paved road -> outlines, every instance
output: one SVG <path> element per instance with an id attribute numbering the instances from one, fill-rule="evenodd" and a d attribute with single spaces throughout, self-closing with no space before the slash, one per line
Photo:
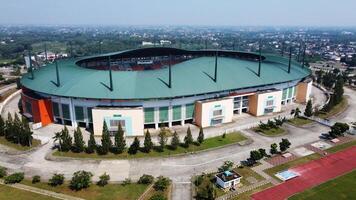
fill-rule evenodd
<path id="1" fill-rule="evenodd" d="M 212 151 L 178 157 L 131 160 L 105 160 L 101 161 L 97 160 L 70 160 L 58 162 L 46 160 L 45 155 L 49 152 L 52 145 L 51 141 L 36 151 L 22 155 L 14 156 L 0 153 L 0 165 L 7 167 L 12 170 L 24 170 L 27 176 L 38 175 L 44 178 L 48 178 L 54 173 L 63 173 L 69 179 L 74 171 L 82 170 L 87 170 L 95 173 L 94 179 L 96 179 L 105 172 L 109 173 L 113 181 L 121 181 L 129 177 L 135 180 L 144 173 L 156 176 L 162 175 L 173 179 L 173 199 L 190 199 L 190 185 L 188 184 L 191 176 L 204 172 L 215 171 L 225 160 L 230 160 L 236 163 L 248 157 L 251 149 L 265 148 L 269 149 L 270 144 L 281 140 L 281 137 L 269 138 L 257 134 L 244 131 L 247 136 L 253 138 L 254 142 L 247 146 L 243 146 L 235 145 Z M 288 138 L 291 142 L 293 147 L 318 140 L 319 133 L 328 131 L 328 128 L 317 124 L 307 128 L 298 128 L 286 125 L 289 132 L 290 133 L 282 138 Z M 341 120 L 352 121 L 356 115 L 352 112 L 356 107 L 356 92 L 346 89 L 345 92 L 349 97 L 350 106 L 346 112 L 334 120 Z"/>

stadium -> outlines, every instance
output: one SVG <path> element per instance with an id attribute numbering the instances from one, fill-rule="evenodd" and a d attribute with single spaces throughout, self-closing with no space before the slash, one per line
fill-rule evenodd
<path id="1" fill-rule="evenodd" d="M 22 91 L 22 105 L 24 115 L 29 118 L 39 127 L 54 123 L 85 127 L 93 130 L 95 135 L 101 135 L 104 120 L 111 132 L 116 131 L 119 123 L 124 127 L 126 136 L 143 136 L 145 128 L 153 128 L 157 129 L 162 126 L 169 127 L 191 123 L 201 127 L 215 126 L 231 122 L 234 116 L 243 113 L 248 113 L 254 116 L 267 115 L 280 112 L 283 106 L 294 103 L 305 103 L 310 96 L 312 84 L 310 70 L 302 64 L 287 58 L 274 55 L 222 50 L 188 50 L 160 47 L 151 47 L 85 57 L 59 60 L 45 66 L 30 69 L 21 79 Z"/>

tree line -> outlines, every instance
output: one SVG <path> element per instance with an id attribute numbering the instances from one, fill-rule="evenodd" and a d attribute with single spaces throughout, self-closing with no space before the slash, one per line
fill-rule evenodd
<path id="1" fill-rule="evenodd" d="M 20 119 L 18 115 L 15 113 L 14 117 L 9 113 L 8 112 L 8 116 L 6 120 L 4 120 L 0 115 L 0 137 L 4 137 L 7 141 L 24 146 L 31 146 L 32 144 L 33 137 L 32 136 L 33 133 L 30 128 L 27 120 L 24 116 Z"/>
<path id="2" fill-rule="evenodd" d="M 89 139 L 85 144 L 81 130 L 78 126 L 74 132 L 73 139 L 68 130 L 66 126 L 60 131 L 56 133 L 53 138 L 55 142 L 59 142 L 57 147 L 59 151 L 66 152 L 71 151 L 75 153 L 79 153 L 84 152 L 90 154 L 95 152 L 100 155 L 105 155 L 110 152 L 114 154 L 120 154 L 125 152 L 126 150 L 128 154 L 135 154 L 139 151 L 146 153 L 150 153 L 153 149 L 159 152 L 163 152 L 167 148 L 172 150 L 176 150 L 180 146 L 188 149 L 191 144 L 197 145 L 201 145 L 204 141 L 204 133 L 201 127 L 196 141 L 194 141 L 191 131 L 190 127 L 188 127 L 187 132 L 182 142 L 179 137 L 177 132 L 173 132 L 172 139 L 168 145 L 168 138 L 170 134 L 170 130 L 162 126 L 158 135 L 158 143 L 157 147 L 153 142 L 149 130 L 146 130 L 142 148 L 141 146 L 139 138 L 135 137 L 129 148 L 126 149 L 126 142 L 123 128 L 120 123 L 118 126 L 118 130 L 114 132 L 114 140 L 112 141 L 106 122 L 104 121 L 100 144 L 97 144 L 93 133 L 91 131 Z"/>

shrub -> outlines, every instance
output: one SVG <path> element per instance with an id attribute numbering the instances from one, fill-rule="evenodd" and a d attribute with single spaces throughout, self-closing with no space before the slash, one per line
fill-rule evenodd
<path id="1" fill-rule="evenodd" d="M 0 178 L 2 178 L 6 176 L 7 174 L 6 168 L 2 167 L 0 167 Z"/>
<path id="2" fill-rule="evenodd" d="M 93 175 L 91 172 L 84 171 L 82 170 L 83 171 L 78 171 L 74 173 L 72 178 L 70 182 L 70 187 L 73 191 L 74 190 L 78 191 L 82 189 L 87 188 L 89 187 L 91 183 L 91 179 Z"/>
<path id="3" fill-rule="evenodd" d="M 179 147 L 178 146 L 180 143 L 179 137 L 176 131 L 175 131 L 172 138 L 170 148 L 171 146 L 171 149 L 175 150 Z"/>
<path id="4" fill-rule="evenodd" d="M 223 165 L 220 167 L 218 169 L 219 172 L 227 171 L 232 169 L 234 165 L 235 164 L 231 161 L 225 161 Z"/>
<path id="5" fill-rule="evenodd" d="M 5 177 L 4 182 L 6 184 L 12 184 L 21 182 L 24 178 L 24 173 L 20 172 L 22 173 L 14 173 L 10 175 Z"/>
<path id="6" fill-rule="evenodd" d="M 154 179 L 154 178 L 153 176 L 144 174 L 144 175 L 141 176 L 138 181 L 139 184 L 149 184 L 153 183 Z"/>
<path id="7" fill-rule="evenodd" d="M 132 155 L 132 154 L 136 154 L 140 147 L 140 142 L 137 137 L 135 137 L 133 142 L 130 146 L 128 150 L 128 153 Z"/>
<path id="8" fill-rule="evenodd" d="M 110 179 L 110 178 L 109 174 L 104 173 L 104 174 L 99 177 L 99 182 L 98 180 L 97 185 L 102 186 L 102 187 L 108 184 L 108 182 Z"/>
<path id="9" fill-rule="evenodd" d="M 197 186 L 201 185 L 204 179 L 204 175 L 199 175 L 199 177 L 198 175 L 194 181 L 195 186 Z"/>
<path id="10" fill-rule="evenodd" d="M 41 177 L 37 175 L 36 175 L 32 177 L 32 184 L 39 183 L 41 181 Z"/>
<path id="11" fill-rule="evenodd" d="M 260 151 L 258 151 L 254 150 L 250 152 L 250 158 L 256 161 L 259 160 L 263 157 L 260 153 Z"/>
<path id="12" fill-rule="evenodd" d="M 153 194 L 155 195 L 151 196 L 149 200 L 167 200 L 167 199 L 163 194 L 157 193 L 159 194 Z"/>
<path id="13" fill-rule="evenodd" d="M 123 182 L 122 184 L 125 186 L 126 185 L 132 184 L 131 183 L 131 179 L 130 178 L 126 178 Z"/>
<path id="14" fill-rule="evenodd" d="M 226 132 L 224 132 L 222 136 L 222 138 L 226 138 Z"/>
<path id="15" fill-rule="evenodd" d="M 201 126 L 197 140 L 199 144 L 203 143 L 204 139 L 204 134 L 203 129 Z"/>
<path id="16" fill-rule="evenodd" d="M 61 185 L 64 183 L 64 175 L 62 174 L 57 174 L 57 173 L 53 175 L 51 179 L 50 178 L 48 184 L 52 186 L 56 186 Z"/>
<path id="17" fill-rule="evenodd" d="M 161 176 L 159 176 L 157 180 L 154 184 L 153 188 L 157 191 L 164 191 L 168 188 L 170 181 L 168 178 Z"/>

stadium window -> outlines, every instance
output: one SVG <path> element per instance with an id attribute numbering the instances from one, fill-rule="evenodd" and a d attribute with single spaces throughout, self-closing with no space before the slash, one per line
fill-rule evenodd
<path id="1" fill-rule="evenodd" d="M 59 104 L 55 102 L 52 103 L 53 111 L 53 115 L 56 117 L 60 117 L 59 108 Z"/>
<path id="2" fill-rule="evenodd" d="M 266 105 L 267 106 L 269 107 L 274 105 L 274 100 L 267 100 Z"/>
<path id="3" fill-rule="evenodd" d="M 69 119 L 70 121 L 71 117 L 70 119 L 70 114 L 69 105 L 67 104 L 62 104 L 62 108 L 63 118 L 65 119 Z"/>
<path id="4" fill-rule="evenodd" d="M 213 114 L 214 118 L 216 116 L 221 116 L 222 114 L 222 110 L 221 109 L 219 110 L 215 110 L 214 109 Z"/>
<path id="5" fill-rule="evenodd" d="M 77 106 L 75 106 L 75 112 L 76 120 L 79 121 L 84 121 L 84 114 L 83 107 Z"/>

